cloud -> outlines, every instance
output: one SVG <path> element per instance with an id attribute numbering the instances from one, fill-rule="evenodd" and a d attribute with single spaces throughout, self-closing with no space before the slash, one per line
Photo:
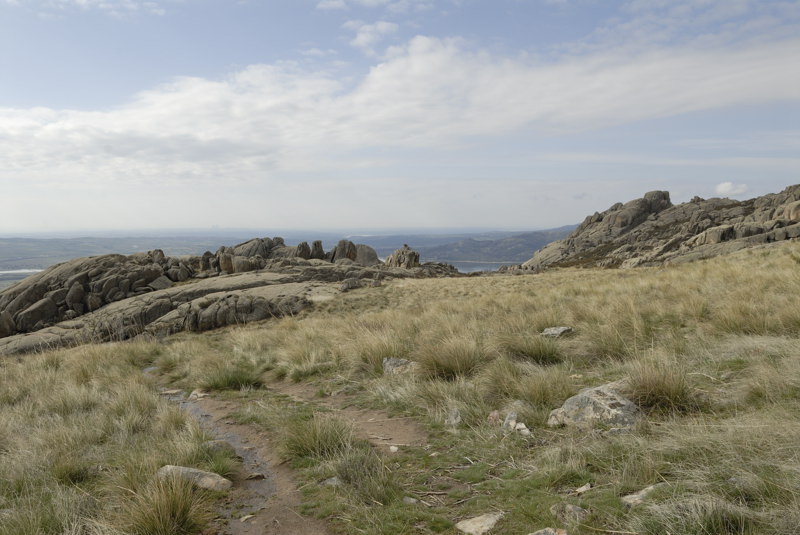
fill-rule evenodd
<path id="1" fill-rule="evenodd" d="M 350 41 L 351 46 L 358 48 L 370 55 L 375 55 L 373 47 L 383 40 L 387 36 L 396 32 L 399 28 L 398 24 L 386 21 L 380 21 L 369 24 L 363 23 L 360 21 L 350 21 L 344 25 L 346 28 L 355 30 L 356 34 L 354 38 Z"/>
<path id="2" fill-rule="evenodd" d="M 733 197 L 743 195 L 749 191 L 749 187 L 745 184 L 735 184 L 731 182 L 723 182 L 716 185 L 715 190 L 715 194 L 725 197 Z"/>
<path id="3" fill-rule="evenodd" d="M 470 50 L 457 40 L 416 37 L 375 65 L 357 83 L 345 86 L 325 71 L 308 71 L 290 63 L 251 66 L 221 80 L 182 78 L 139 94 L 130 102 L 113 110 L 92 112 L 44 109 L 0 109 L 0 177 L 26 176 L 31 180 L 44 180 L 53 175 L 76 178 L 91 176 L 112 180 L 205 180 L 220 175 L 250 180 L 277 170 L 294 172 L 342 164 L 348 154 L 371 149 L 448 150 L 476 140 L 526 133 L 540 135 L 588 130 L 699 111 L 780 101 L 799 102 L 800 74 L 800 39 L 754 45 L 746 49 L 666 50 L 638 55 L 596 54 L 553 63 L 507 58 Z M 365 47 L 375 42 L 365 37 L 360 43 Z"/>

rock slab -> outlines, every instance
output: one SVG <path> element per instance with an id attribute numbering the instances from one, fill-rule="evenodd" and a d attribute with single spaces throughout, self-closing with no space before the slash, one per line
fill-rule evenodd
<path id="1" fill-rule="evenodd" d="M 191 483 L 199 488 L 214 491 L 222 491 L 230 489 L 233 485 L 231 481 L 217 474 L 193 468 L 171 465 L 165 465 L 158 470 L 157 475 L 159 479 L 177 478 Z"/>
<path id="2" fill-rule="evenodd" d="M 630 428 L 636 423 L 639 412 L 638 406 L 620 394 L 624 384 L 618 381 L 612 383 L 582 390 L 576 395 L 566 400 L 560 408 L 551 411 L 547 424 L 552 427 L 561 426 L 571 426 L 589 430 L 596 425 L 603 425 L 618 428 Z"/>

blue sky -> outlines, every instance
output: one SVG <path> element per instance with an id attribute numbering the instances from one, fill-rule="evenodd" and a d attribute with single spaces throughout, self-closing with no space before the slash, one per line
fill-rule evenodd
<path id="1" fill-rule="evenodd" d="M 674 203 L 700 197 L 725 196 L 742 199 L 777 191 L 800 181 L 800 1 L 774 0 L 0 0 L 0 232 L 173 228 L 250 228 L 365 229 L 424 227 L 530 229 L 577 223 L 586 215 L 654 189 L 670 190 Z"/>

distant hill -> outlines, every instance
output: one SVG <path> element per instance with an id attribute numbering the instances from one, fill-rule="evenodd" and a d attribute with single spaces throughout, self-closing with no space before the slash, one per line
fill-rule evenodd
<path id="1" fill-rule="evenodd" d="M 466 238 L 456 242 L 417 248 L 423 261 L 435 261 L 451 263 L 456 262 L 479 262 L 520 263 L 530 258 L 531 254 L 549 243 L 566 237 L 570 232 L 574 230 L 575 226 L 565 226 L 560 228 L 537 231 L 525 232 L 498 239 L 486 239 Z"/>

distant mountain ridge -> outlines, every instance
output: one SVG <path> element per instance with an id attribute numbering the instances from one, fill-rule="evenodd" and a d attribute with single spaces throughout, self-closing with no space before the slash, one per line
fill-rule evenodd
<path id="1" fill-rule="evenodd" d="M 530 257 L 531 252 L 541 248 L 551 242 L 564 238 L 577 227 L 573 225 L 554 229 L 526 232 L 499 239 L 484 239 L 466 238 L 457 242 L 435 246 L 419 247 L 418 251 L 424 260 L 444 262 L 482 262 L 515 263 L 523 262 Z"/>
<path id="2" fill-rule="evenodd" d="M 780 192 L 742 201 L 724 198 L 703 199 L 697 196 L 689 202 L 673 205 L 667 191 L 651 191 L 642 198 L 623 203 L 617 203 L 605 211 L 588 216 L 567 238 L 551 243 L 534 253 L 533 257 L 520 266 L 522 270 L 539 271 L 550 267 L 565 266 L 630 267 L 687 261 L 711 257 L 762 244 L 800 237 L 800 185 L 793 185 Z"/>

